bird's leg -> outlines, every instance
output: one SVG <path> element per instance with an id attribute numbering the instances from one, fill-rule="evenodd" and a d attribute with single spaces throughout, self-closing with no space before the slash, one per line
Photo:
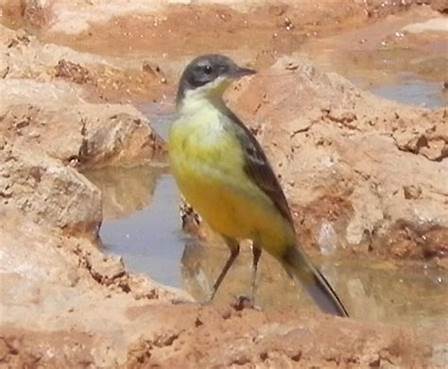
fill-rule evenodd
<path id="1" fill-rule="evenodd" d="M 254 242 L 252 246 L 253 259 L 252 268 L 251 290 L 251 296 L 250 296 L 253 303 L 255 302 L 256 284 L 258 265 L 258 263 L 262 253 L 262 249 Z"/>
<path id="2" fill-rule="evenodd" d="M 231 266 L 238 255 L 239 253 L 240 248 L 239 243 L 237 240 L 231 238 L 225 237 L 224 238 L 224 239 L 226 243 L 230 250 L 230 254 L 224 266 L 213 287 L 213 288 L 209 301 L 212 301 L 219 287 Z"/>

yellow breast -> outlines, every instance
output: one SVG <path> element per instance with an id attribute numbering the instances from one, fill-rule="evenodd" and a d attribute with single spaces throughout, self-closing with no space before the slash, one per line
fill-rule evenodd
<path id="1" fill-rule="evenodd" d="M 226 121 L 227 117 L 223 116 L 220 111 L 209 107 L 205 107 L 198 112 L 180 118 L 173 126 L 170 133 L 169 146 L 171 168 L 180 189 L 186 199 L 214 230 L 226 236 L 239 239 L 250 238 L 261 238 L 269 252 L 269 243 L 275 249 L 286 243 L 286 238 L 290 237 L 290 231 L 285 221 L 275 208 L 267 196 L 249 179 L 244 170 L 245 160 L 240 143 Z"/>

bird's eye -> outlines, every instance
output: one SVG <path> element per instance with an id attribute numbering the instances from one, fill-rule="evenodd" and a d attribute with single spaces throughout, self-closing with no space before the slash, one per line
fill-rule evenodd
<path id="1" fill-rule="evenodd" d="M 210 65 L 206 65 L 203 67 L 203 71 L 207 74 L 211 74 L 212 70 L 212 67 Z"/>

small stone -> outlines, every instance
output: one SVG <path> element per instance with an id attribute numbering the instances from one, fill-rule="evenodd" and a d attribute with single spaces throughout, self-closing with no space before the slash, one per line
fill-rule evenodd
<path id="1" fill-rule="evenodd" d="M 403 186 L 403 190 L 405 199 L 409 200 L 412 199 L 417 199 L 421 197 L 422 191 L 420 187 L 418 186 L 410 185 L 408 186 Z"/>

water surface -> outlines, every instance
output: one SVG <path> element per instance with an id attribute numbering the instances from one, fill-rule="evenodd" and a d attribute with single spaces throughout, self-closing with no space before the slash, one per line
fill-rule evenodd
<path id="1" fill-rule="evenodd" d="M 165 167 L 142 167 L 130 169 L 108 169 L 87 173 L 88 177 L 103 190 L 105 219 L 100 232 L 107 253 L 121 255 L 130 271 L 146 274 L 164 284 L 185 289 L 199 301 L 206 300 L 212 286 L 228 255 L 228 249 L 217 239 L 206 244 L 182 232 L 179 214 L 179 193 L 172 177 Z M 352 315 L 360 319 L 410 325 L 419 327 L 446 324 L 448 330 L 448 272 L 431 263 L 415 262 L 390 262 L 344 257 L 336 254 L 330 257 L 314 257 L 316 262 L 346 303 Z M 314 308 L 307 295 L 290 280 L 277 262 L 265 253 L 260 263 L 259 287 L 255 302 L 267 310 L 287 305 L 293 307 L 310 309 Z M 240 255 L 223 283 L 221 292 L 217 295 L 217 301 L 228 301 L 240 295 L 248 295 L 251 275 L 251 253 L 249 247 L 243 247 Z"/>
<path id="2" fill-rule="evenodd" d="M 448 106 L 448 93 L 440 82 L 431 82 L 418 79 L 402 77 L 403 78 L 393 83 L 377 86 L 373 86 L 370 90 L 372 93 L 390 100 L 396 101 L 404 104 L 424 107 L 434 109 Z"/>

